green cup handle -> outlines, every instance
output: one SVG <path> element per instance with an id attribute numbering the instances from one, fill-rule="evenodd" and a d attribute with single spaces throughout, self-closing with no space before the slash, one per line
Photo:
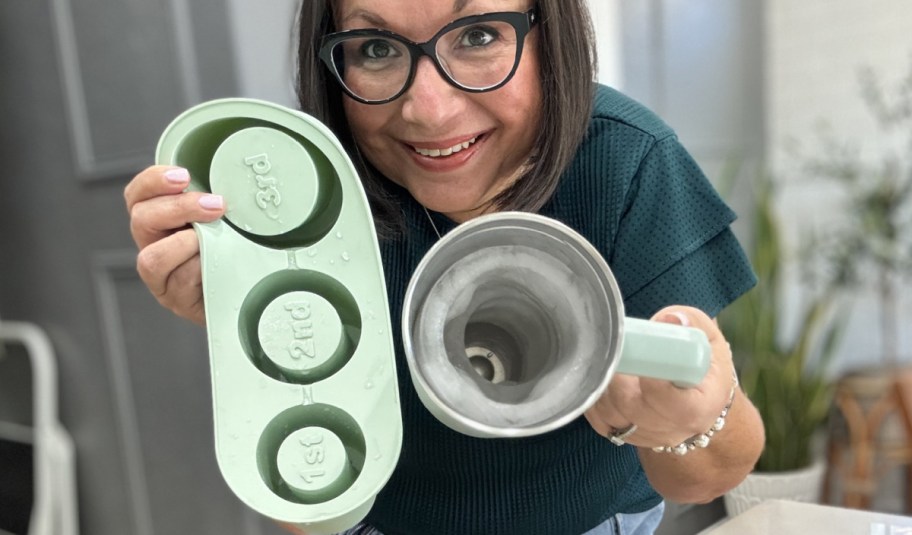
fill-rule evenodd
<path id="1" fill-rule="evenodd" d="M 711 361 L 711 349 L 705 333 L 698 329 L 666 323 L 645 320 L 624 317 L 624 340 L 622 352 L 615 372 L 672 381 L 675 385 L 684 388 L 696 387 L 705 377 Z"/>

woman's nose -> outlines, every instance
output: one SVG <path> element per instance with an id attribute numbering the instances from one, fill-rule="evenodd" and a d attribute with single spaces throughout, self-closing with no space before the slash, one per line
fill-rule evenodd
<path id="1" fill-rule="evenodd" d="M 457 117 L 464 112 L 467 94 L 448 83 L 437 70 L 429 57 L 422 57 L 417 64 L 413 83 L 403 96 L 402 113 L 403 117 L 406 121 L 426 127 L 440 127 L 448 125 Z"/>

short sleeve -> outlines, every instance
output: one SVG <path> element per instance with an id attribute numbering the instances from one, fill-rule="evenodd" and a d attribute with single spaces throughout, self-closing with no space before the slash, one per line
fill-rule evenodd
<path id="1" fill-rule="evenodd" d="M 755 285 L 756 278 L 740 245 L 730 229 L 725 229 L 716 236 L 695 251 L 676 263 L 641 289 L 625 298 L 626 314 L 633 317 L 649 318 L 660 309 L 671 304 L 692 306 L 703 311 L 712 317 L 716 317 L 721 310 Z"/>
<path id="2" fill-rule="evenodd" d="M 694 306 L 713 316 L 757 282 L 744 252 L 729 228 L 736 215 L 723 201 L 693 159 L 673 135 L 656 142 L 643 159 L 629 190 L 609 261 L 625 300 L 626 312 L 629 316 L 647 317 L 666 305 L 679 304 Z"/>

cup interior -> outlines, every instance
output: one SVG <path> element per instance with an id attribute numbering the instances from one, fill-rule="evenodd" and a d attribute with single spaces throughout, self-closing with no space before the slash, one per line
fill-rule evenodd
<path id="1" fill-rule="evenodd" d="M 543 433 L 576 417 L 604 390 L 620 353 L 622 302 L 607 267 L 598 263 L 597 253 L 566 234 L 563 228 L 523 217 L 517 221 L 485 221 L 455 231 L 434 247 L 416 271 L 410 286 L 406 308 L 406 351 L 416 384 L 436 408 L 431 411 L 453 420 L 456 427 L 468 427 L 486 436 L 519 436 Z"/>

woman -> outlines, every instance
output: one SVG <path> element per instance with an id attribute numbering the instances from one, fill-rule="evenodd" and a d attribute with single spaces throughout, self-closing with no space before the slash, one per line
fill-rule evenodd
<path id="1" fill-rule="evenodd" d="M 304 1 L 299 18 L 299 95 L 302 109 L 326 122 L 342 140 L 361 174 L 377 222 L 393 319 L 400 317 L 406 284 L 419 259 L 439 237 L 457 224 L 486 213 L 505 210 L 533 211 L 564 221 L 588 238 L 610 263 L 624 296 L 627 314 L 696 327 L 705 331 L 712 345 L 712 366 L 702 385 L 685 391 L 667 382 L 620 375 L 584 417 L 552 433 L 528 439 L 477 439 L 457 434 L 436 421 L 418 401 L 402 359 L 398 367 L 405 434 L 399 464 L 358 533 L 408 534 L 491 533 L 651 533 L 662 517 L 663 498 L 679 502 L 707 502 L 733 487 L 751 470 L 763 444 L 763 426 L 754 408 L 735 383 L 730 349 L 712 317 L 756 282 L 729 225 L 734 218 L 668 127 L 647 110 L 616 92 L 594 84 L 594 50 L 585 0 L 340 0 L 332 2 Z M 154 166 L 137 175 L 125 190 L 141 277 L 161 303 L 179 315 L 204 323 L 198 243 L 188 222 L 217 220 L 225 211 L 223 198 L 183 190 L 190 180 L 186 170 Z"/>

